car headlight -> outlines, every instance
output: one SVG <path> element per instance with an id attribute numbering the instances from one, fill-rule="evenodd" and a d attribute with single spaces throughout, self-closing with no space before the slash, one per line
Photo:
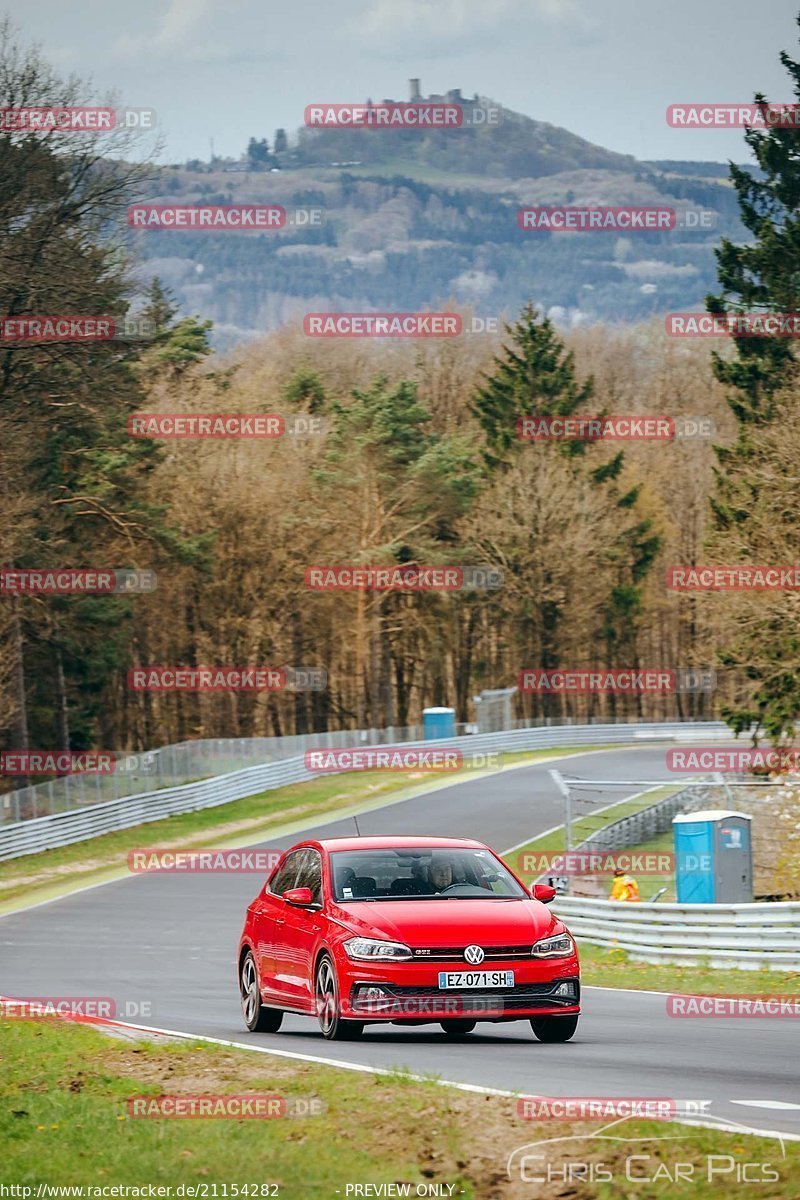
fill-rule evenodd
<path id="1" fill-rule="evenodd" d="M 534 957 L 552 958 L 572 956 L 575 952 L 575 946 L 572 938 L 567 932 L 537 941 L 533 946 L 531 952 Z"/>
<path id="2" fill-rule="evenodd" d="M 401 943 L 360 937 L 355 937 L 343 943 L 349 958 L 360 960 L 400 960 L 412 958 L 411 949 L 406 945 Z"/>

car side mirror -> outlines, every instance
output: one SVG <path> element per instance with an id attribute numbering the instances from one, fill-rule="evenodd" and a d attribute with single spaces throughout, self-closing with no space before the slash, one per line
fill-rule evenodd
<path id="1" fill-rule="evenodd" d="M 533 898 L 545 904 L 550 903 L 557 895 L 556 889 L 551 886 L 546 884 L 534 883 L 531 887 L 530 891 Z"/>
<path id="2" fill-rule="evenodd" d="M 313 896 L 311 890 L 307 887 L 301 887 L 287 890 L 282 893 L 282 899 L 289 904 L 300 907 L 310 907 L 313 903 Z"/>

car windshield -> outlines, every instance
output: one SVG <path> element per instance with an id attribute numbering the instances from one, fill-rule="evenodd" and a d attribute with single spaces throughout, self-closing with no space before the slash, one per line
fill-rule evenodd
<path id="1" fill-rule="evenodd" d="M 400 847 L 391 849 L 335 851 L 331 855 L 331 868 L 334 898 L 341 903 L 354 900 L 453 899 L 524 898 L 528 895 L 501 862 L 488 849 L 435 847 L 429 848 Z"/>

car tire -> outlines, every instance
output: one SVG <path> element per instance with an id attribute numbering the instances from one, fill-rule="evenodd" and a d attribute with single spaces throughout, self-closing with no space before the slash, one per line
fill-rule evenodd
<path id="1" fill-rule="evenodd" d="M 567 1016 L 556 1016 L 534 1017 L 530 1018 L 530 1022 L 534 1035 L 542 1043 L 564 1043 L 572 1038 L 577 1028 L 579 1016 L 575 1014 Z"/>
<path id="2" fill-rule="evenodd" d="M 473 1031 L 478 1021 L 464 1018 L 449 1018 L 439 1022 L 445 1033 L 451 1036 L 457 1036 L 469 1034 Z"/>
<path id="3" fill-rule="evenodd" d="M 266 1006 L 262 1003 L 256 963 L 252 951 L 248 950 L 242 959 L 239 976 L 240 997 L 245 1025 L 252 1032 L 278 1032 L 284 1016 L 283 1010 Z"/>
<path id="4" fill-rule="evenodd" d="M 364 1023 L 345 1019 L 340 1016 L 339 995 L 338 982 L 334 965 L 330 957 L 326 954 L 319 961 L 315 975 L 315 1005 L 321 1032 L 327 1040 L 355 1040 L 363 1034 Z"/>

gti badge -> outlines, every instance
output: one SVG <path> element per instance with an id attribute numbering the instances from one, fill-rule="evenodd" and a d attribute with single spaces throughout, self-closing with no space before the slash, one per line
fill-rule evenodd
<path id="1" fill-rule="evenodd" d="M 481 963 L 484 959 L 485 955 L 484 951 L 479 945 L 469 945 L 464 952 L 464 956 L 467 962 L 474 965 Z"/>

